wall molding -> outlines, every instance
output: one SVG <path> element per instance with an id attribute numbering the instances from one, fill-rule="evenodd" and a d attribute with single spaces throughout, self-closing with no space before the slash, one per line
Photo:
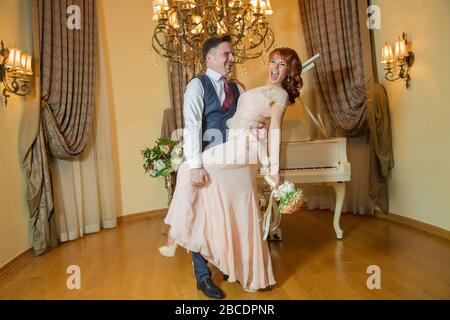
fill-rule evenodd
<path id="1" fill-rule="evenodd" d="M 168 210 L 169 209 L 157 209 L 159 210 L 155 210 L 146 212 L 130 214 L 129 215 L 117 217 L 117 222 L 120 223 L 126 223 L 126 222 L 138 220 L 148 218 L 161 216 L 166 214 Z"/>
<path id="2" fill-rule="evenodd" d="M 0 267 L 0 278 L 2 278 L 5 274 L 27 258 L 33 255 L 34 249 L 33 251 L 33 247 L 30 247 L 30 248 L 26 250 L 5 264 L 4 266 Z"/>
<path id="3" fill-rule="evenodd" d="M 125 223 L 142 219 L 162 216 L 166 213 L 168 209 L 161 209 L 147 212 L 132 214 L 124 216 L 117 217 L 117 223 Z M 33 255 L 33 247 L 30 248 L 21 253 L 11 260 L 4 265 L 0 267 L 0 279 L 10 270 L 27 258 Z"/>
<path id="4" fill-rule="evenodd" d="M 375 215 L 376 218 L 378 218 L 398 223 L 409 226 L 413 228 L 445 239 L 450 240 L 450 231 L 442 228 L 438 227 L 407 217 L 396 214 L 391 213 L 387 214 L 382 214 L 384 213 L 377 212 Z"/>

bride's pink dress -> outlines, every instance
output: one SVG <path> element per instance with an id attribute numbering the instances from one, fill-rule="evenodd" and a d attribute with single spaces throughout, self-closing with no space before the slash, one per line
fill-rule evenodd
<path id="1" fill-rule="evenodd" d="M 285 106 L 287 102 L 287 94 L 280 86 L 265 86 L 250 90 L 241 95 L 235 116 L 228 121 L 229 138 L 226 143 L 210 148 L 203 153 L 204 166 L 210 177 L 211 183 L 201 189 L 192 187 L 190 179 L 190 168 L 186 162 L 180 166 L 177 177 L 177 183 L 172 202 L 165 220 L 170 227 L 170 235 L 177 244 L 193 252 L 197 252 L 229 277 L 230 282 L 238 281 L 245 289 L 256 290 L 268 287 L 275 284 L 270 254 L 267 242 L 262 240 L 261 215 L 257 201 L 256 177 L 260 161 L 254 161 L 257 153 L 257 144 L 251 133 L 258 124 L 270 120 L 271 112 L 271 105 L 275 102 Z"/>

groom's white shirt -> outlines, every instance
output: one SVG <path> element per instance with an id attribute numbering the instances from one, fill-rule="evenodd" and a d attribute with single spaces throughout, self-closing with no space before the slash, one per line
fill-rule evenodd
<path id="1" fill-rule="evenodd" d="M 189 165 L 191 169 L 203 168 L 202 155 L 202 121 L 204 106 L 204 90 L 201 82 L 197 77 L 188 83 L 184 96 L 183 117 L 184 115 L 184 152 Z M 223 104 L 226 95 L 223 82 L 220 80 L 222 75 L 213 70 L 208 68 L 206 74 L 211 81 L 221 104 Z M 239 90 L 242 95 L 244 89 L 238 85 Z"/>

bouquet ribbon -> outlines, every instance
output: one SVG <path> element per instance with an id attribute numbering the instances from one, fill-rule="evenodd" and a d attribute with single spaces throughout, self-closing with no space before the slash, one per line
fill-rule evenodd
<path id="1" fill-rule="evenodd" d="M 272 192 L 270 196 L 269 203 L 263 217 L 262 225 L 263 229 L 263 240 L 265 241 L 267 240 L 270 233 L 271 232 L 275 231 L 279 226 L 281 222 L 281 214 L 278 206 L 274 198 L 274 192 Z M 272 217 L 273 213 L 275 214 L 274 220 L 272 223 Z"/>

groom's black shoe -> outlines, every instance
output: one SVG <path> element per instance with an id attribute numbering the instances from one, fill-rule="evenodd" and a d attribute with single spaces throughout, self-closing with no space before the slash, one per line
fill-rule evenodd
<path id="1" fill-rule="evenodd" d="M 214 299 L 223 299 L 225 296 L 223 292 L 213 283 L 211 279 L 208 279 L 200 283 L 197 283 L 197 289 L 201 290 L 207 297 Z"/>

